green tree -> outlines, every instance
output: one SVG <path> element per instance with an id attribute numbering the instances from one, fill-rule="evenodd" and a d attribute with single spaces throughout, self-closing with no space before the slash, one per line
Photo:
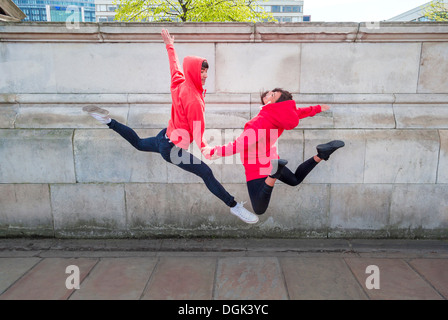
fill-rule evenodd
<path id="1" fill-rule="evenodd" d="M 427 6 L 425 7 L 424 12 L 424 16 L 430 20 L 431 21 L 448 21 L 448 4 L 444 2 L 446 1 L 441 0 L 437 0 L 432 2 Z"/>
<path id="2" fill-rule="evenodd" d="M 252 0 L 114 0 L 118 7 L 115 18 L 116 20 L 129 22 L 132 21 L 171 21 L 194 22 L 246 22 L 275 21 L 271 13 L 264 12 L 258 1 Z"/>

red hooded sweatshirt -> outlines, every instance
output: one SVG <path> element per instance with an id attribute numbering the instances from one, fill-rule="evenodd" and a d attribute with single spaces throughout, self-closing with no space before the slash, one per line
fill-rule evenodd
<path id="1" fill-rule="evenodd" d="M 194 56 L 188 56 L 184 58 L 183 65 L 184 75 L 180 69 L 177 55 L 172 44 L 168 44 L 166 47 L 169 59 L 171 78 L 171 94 L 172 100 L 171 117 L 169 121 L 166 134 L 171 141 L 177 146 L 186 150 L 194 139 L 200 149 L 205 146 L 202 140 L 205 127 L 204 115 L 205 107 L 204 97 L 205 91 L 202 86 L 201 77 L 201 72 L 202 62 L 207 59 Z"/>
<path id="2" fill-rule="evenodd" d="M 272 167 L 270 160 L 275 159 L 279 159 L 276 148 L 274 145 L 284 130 L 291 130 L 298 126 L 300 118 L 311 117 L 322 111 L 320 105 L 303 108 L 297 108 L 296 103 L 292 100 L 282 102 L 264 105 L 258 115 L 245 124 L 243 133 L 235 141 L 223 146 L 217 146 L 212 150 L 212 154 L 216 153 L 220 156 L 230 156 L 237 153 L 240 153 L 241 160 L 245 168 L 246 181 L 267 177 L 271 174 Z"/>

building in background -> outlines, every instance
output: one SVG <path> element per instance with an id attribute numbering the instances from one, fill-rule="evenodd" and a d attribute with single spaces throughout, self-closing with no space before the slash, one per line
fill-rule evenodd
<path id="1" fill-rule="evenodd" d="M 304 0 L 269 0 L 265 2 L 261 2 L 260 5 L 267 12 L 271 12 L 276 19 L 280 22 L 295 22 L 310 21 L 312 17 L 303 15 L 303 10 Z M 96 9 L 95 16 L 97 22 L 109 22 L 114 21 L 115 13 L 116 8 L 117 10 L 117 5 L 113 4 L 114 0 L 95 0 Z"/>
<path id="2" fill-rule="evenodd" d="M 115 14 L 115 10 L 116 10 L 118 6 L 113 4 L 114 0 L 95 0 L 95 12 L 96 22 L 110 22 L 114 21 Z"/>
<path id="3" fill-rule="evenodd" d="M 70 17 L 76 16 L 77 21 L 84 22 L 110 22 L 114 21 L 115 15 L 115 11 L 118 6 L 114 4 L 114 0 L 81 0 L 77 1 L 39 0 L 12 0 L 27 16 L 23 21 L 65 21 Z M 304 16 L 303 13 L 304 0 L 269 0 L 265 2 L 260 2 L 260 6 L 267 12 L 271 12 L 278 22 L 294 22 L 311 21 L 311 15 Z"/>
<path id="4" fill-rule="evenodd" d="M 13 0 L 14 2 L 27 16 L 23 21 L 57 21 L 64 22 L 68 19 L 81 22 L 95 22 L 95 0 L 61 1 L 63 0 Z"/>
<path id="5" fill-rule="evenodd" d="M 437 2 L 435 1 L 430 1 L 418 7 L 408 11 L 387 20 L 388 21 L 403 21 L 410 22 L 427 21 L 431 21 L 426 17 L 424 15 L 424 10 L 427 6 L 433 2 Z M 445 0 L 445 5 L 448 9 L 448 1 Z"/>
<path id="6" fill-rule="evenodd" d="M 295 22 L 310 21 L 310 16 L 304 17 L 303 12 L 304 0 L 267 0 L 269 1 L 259 3 L 261 7 L 263 7 L 265 12 L 270 12 L 278 22 Z"/>

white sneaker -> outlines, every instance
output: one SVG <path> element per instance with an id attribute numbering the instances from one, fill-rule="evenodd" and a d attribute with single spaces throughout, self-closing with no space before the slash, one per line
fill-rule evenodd
<path id="1" fill-rule="evenodd" d="M 244 208 L 243 204 L 246 202 L 236 203 L 238 204 L 234 207 L 230 208 L 231 213 L 239 218 L 245 222 L 249 224 L 254 224 L 258 222 L 259 220 L 258 216 Z"/>
<path id="2" fill-rule="evenodd" d="M 111 122 L 111 120 L 109 117 L 109 111 L 106 110 L 93 105 L 90 105 L 83 107 L 83 111 L 87 112 L 87 113 L 100 122 L 104 124 L 107 124 Z"/>

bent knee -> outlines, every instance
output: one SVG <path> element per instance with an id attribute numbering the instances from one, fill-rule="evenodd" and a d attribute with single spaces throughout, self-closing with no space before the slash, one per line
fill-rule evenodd
<path id="1" fill-rule="evenodd" d="M 266 212 L 267 208 L 254 208 L 254 213 L 258 215 L 262 215 Z"/>

